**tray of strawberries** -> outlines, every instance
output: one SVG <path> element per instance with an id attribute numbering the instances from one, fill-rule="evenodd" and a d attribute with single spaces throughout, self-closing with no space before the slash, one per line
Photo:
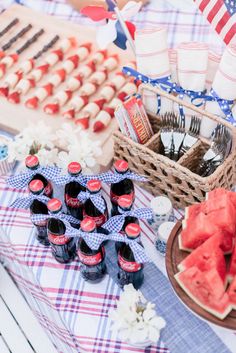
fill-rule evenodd
<path id="1" fill-rule="evenodd" d="M 174 290 L 181 301 L 192 311 L 204 319 L 225 328 L 236 330 L 236 247 L 235 243 L 236 227 L 236 193 L 220 188 L 208 193 L 205 201 L 186 208 L 184 219 L 176 225 L 167 243 L 166 264 L 168 276 Z"/>

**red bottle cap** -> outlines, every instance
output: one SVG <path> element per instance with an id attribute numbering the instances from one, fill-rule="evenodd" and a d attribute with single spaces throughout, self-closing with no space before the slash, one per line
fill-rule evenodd
<path id="1" fill-rule="evenodd" d="M 127 162 L 124 160 L 118 160 L 114 163 L 114 167 L 116 171 L 122 173 L 127 172 L 127 171 L 129 168 L 128 162 Z"/>
<path id="2" fill-rule="evenodd" d="M 71 175 L 76 175 L 80 173 L 82 170 L 80 163 L 76 162 L 71 162 L 68 166 L 68 173 L 73 174 Z"/>
<path id="3" fill-rule="evenodd" d="M 30 155 L 26 157 L 25 162 L 26 167 L 30 168 L 34 168 L 38 166 L 39 165 L 39 161 L 37 156 L 33 155 Z"/>
<path id="4" fill-rule="evenodd" d="M 80 225 L 82 231 L 85 232 L 92 232 L 96 229 L 96 225 L 95 221 L 87 217 L 83 219 Z"/>
<path id="5" fill-rule="evenodd" d="M 53 213 L 55 213 L 59 212 L 62 208 L 62 203 L 59 199 L 55 198 L 54 198 L 50 200 L 49 200 L 47 204 L 48 210 Z"/>
<path id="6" fill-rule="evenodd" d="M 132 205 L 133 201 L 133 197 L 131 195 L 127 194 L 125 195 L 123 195 L 118 198 L 118 205 L 122 208 L 127 209 L 125 208 L 130 208 Z"/>
<path id="7" fill-rule="evenodd" d="M 29 183 L 29 190 L 33 193 L 39 193 L 43 191 L 44 187 L 44 185 L 42 181 L 37 179 L 33 180 Z"/>
<path id="8" fill-rule="evenodd" d="M 135 223 L 131 223 L 126 226 L 125 231 L 126 235 L 130 238 L 136 238 L 140 235 L 141 231 L 141 229 L 139 225 Z"/>
<path id="9" fill-rule="evenodd" d="M 98 180 L 92 179 L 94 180 L 89 180 L 87 183 L 87 188 L 89 191 L 95 193 L 93 192 L 97 192 L 101 190 L 101 182 Z"/>

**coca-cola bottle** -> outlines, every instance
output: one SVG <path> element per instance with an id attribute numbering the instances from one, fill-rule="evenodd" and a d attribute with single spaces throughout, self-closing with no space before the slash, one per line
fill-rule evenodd
<path id="1" fill-rule="evenodd" d="M 50 245 L 47 234 L 47 220 L 43 220 L 45 221 L 35 222 L 34 224 L 37 230 L 36 237 L 38 241 L 42 244 L 46 246 Z M 30 211 L 31 215 L 40 214 L 48 214 L 48 209 L 46 204 L 36 199 L 31 203 L 30 207 Z M 30 192 L 34 195 L 38 195 L 42 193 L 44 189 L 44 186 L 41 180 L 35 179 L 29 183 L 29 188 Z"/>
<path id="2" fill-rule="evenodd" d="M 49 201 L 47 205 L 48 209 L 52 215 L 51 218 L 49 218 L 47 227 L 48 237 L 52 249 L 52 253 L 56 260 L 61 263 L 67 263 L 73 260 L 76 255 L 76 244 L 75 239 L 65 236 L 66 227 L 63 221 L 59 219 L 53 217 L 53 214 L 58 214 L 62 209 L 62 202 L 58 199 L 54 198 Z"/>
<path id="3" fill-rule="evenodd" d="M 118 198 L 124 194 L 128 194 L 132 196 L 132 197 L 134 201 L 135 196 L 134 189 L 134 185 L 132 180 L 125 178 L 119 182 L 111 184 L 110 193 L 110 197 L 112 205 L 111 214 L 112 216 L 116 214 L 118 205 Z M 127 162 L 123 160 L 118 160 L 114 163 L 115 173 L 116 173 L 121 175 L 127 173 L 129 170 L 129 166 Z"/>
<path id="4" fill-rule="evenodd" d="M 87 181 L 87 189 L 90 194 L 95 195 L 96 195 L 101 198 L 101 202 L 103 200 L 105 207 L 105 209 L 103 213 L 95 206 L 91 199 L 87 199 L 84 204 L 83 216 L 91 219 L 95 221 L 97 229 L 98 228 L 99 228 L 107 221 L 108 217 L 108 211 L 106 202 L 102 195 L 98 194 L 101 192 L 101 182 L 98 180 L 93 180 Z"/>
<path id="5" fill-rule="evenodd" d="M 118 207 L 116 212 L 115 215 L 124 215 L 125 217 L 125 220 L 121 230 L 120 231 L 121 234 L 125 235 L 125 229 L 127 225 L 131 223 L 135 223 L 139 224 L 139 220 L 136 217 L 132 216 L 125 216 L 125 214 L 130 211 L 131 211 L 133 204 L 133 200 L 134 202 L 132 195 L 123 195 L 118 198 Z M 121 242 L 116 242 L 115 246 L 116 248 L 117 253 L 122 244 Z"/>
<path id="6" fill-rule="evenodd" d="M 133 284 L 134 288 L 137 289 L 142 285 L 144 277 L 143 272 L 143 264 L 138 263 L 136 262 L 132 251 L 129 245 L 125 243 L 123 243 L 118 253 L 118 262 L 119 270 L 118 275 L 118 280 L 121 287 L 129 283 Z M 141 230 L 139 224 L 131 223 L 125 227 L 125 233 L 129 239 L 136 239 L 140 236 Z"/>
<path id="7" fill-rule="evenodd" d="M 80 238 L 77 253 L 81 264 L 80 271 L 84 279 L 88 281 L 96 282 L 100 282 L 106 273 L 105 254 L 105 250 L 104 246 L 100 246 L 98 250 L 92 250 L 86 243 L 83 238 Z M 81 231 L 88 233 L 93 233 L 96 229 L 96 225 L 95 221 L 89 218 L 85 218 L 81 223 Z"/>
<path id="8" fill-rule="evenodd" d="M 79 201 L 78 196 L 78 194 L 82 191 L 86 191 L 86 188 L 77 181 L 76 182 L 75 180 L 70 182 L 65 185 L 65 202 L 67 209 L 68 213 L 72 215 L 74 217 L 79 220 L 83 220 L 83 204 Z M 80 164 L 76 162 L 73 162 L 68 165 L 68 173 L 72 176 L 77 176 L 81 173 L 82 169 Z"/>
<path id="9" fill-rule="evenodd" d="M 52 185 L 43 175 L 36 173 L 31 180 L 36 180 L 34 179 L 40 180 L 43 182 L 44 188 L 44 194 L 49 197 L 51 198 L 53 195 L 53 190 Z M 25 162 L 26 167 L 31 170 L 37 170 L 37 167 L 38 169 L 40 165 L 39 162 L 38 157 L 34 155 L 30 155 L 26 157 Z"/>

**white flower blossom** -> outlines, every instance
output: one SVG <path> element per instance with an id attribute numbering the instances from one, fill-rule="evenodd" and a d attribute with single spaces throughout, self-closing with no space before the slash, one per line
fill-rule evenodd
<path id="1" fill-rule="evenodd" d="M 155 304 L 146 301 L 141 292 L 134 289 L 133 284 L 128 284 L 130 285 L 124 286 L 124 290 L 121 294 L 116 309 L 110 312 L 109 316 L 112 322 L 111 329 L 112 331 L 117 333 L 120 339 L 134 345 L 138 345 L 155 343 L 159 340 L 160 334 L 160 330 L 165 327 L 166 324 L 164 319 L 156 314 L 155 308 Z"/>

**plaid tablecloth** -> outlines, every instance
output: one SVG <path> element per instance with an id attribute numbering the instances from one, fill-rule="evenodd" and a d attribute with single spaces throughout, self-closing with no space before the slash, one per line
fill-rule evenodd
<path id="1" fill-rule="evenodd" d="M 116 301 L 119 297 L 120 289 L 111 278 L 107 275 L 101 283 L 95 285 L 85 282 L 80 275 L 78 262 L 76 260 L 70 264 L 64 265 L 57 263 L 52 256 L 50 250 L 41 245 L 35 240 L 34 231 L 30 222 L 28 211 L 11 209 L 7 206 L 16 198 L 25 193 L 20 190 L 14 190 L 5 185 L 5 178 L 0 178 L 0 223 L 1 227 L 0 240 L 0 257 L 17 283 L 39 321 L 46 330 L 50 338 L 57 348 L 59 353 L 91 352 L 96 353 L 124 353 L 133 352 L 158 353 L 169 352 L 167 345 L 160 340 L 157 346 L 153 346 L 144 350 L 135 348 L 125 343 L 118 341 L 115 335 L 111 333 L 108 315 L 109 310 L 115 307 Z M 166 275 L 164 260 L 157 252 L 154 246 L 155 235 L 150 227 L 142 222 L 142 240 L 147 251 L 158 268 Z M 210 325 L 211 335 L 212 340 L 220 338 L 224 347 L 224 352 L 236 352 L 236 338 L 235 333 Z M 151 195 L 137 186 L 136 191 L 136 206 L 140 207 L 149 205 Z M 162 293 L 162 282 L 153 278 L 157 292 Z M 194 353 L 194 334 L 193 341 L 188 343 L 193 347 L 190 353 Z M 172 308 L 178 301 L 177 297 L 173 298 Z M 191 328 L 191 320 L 193 314 L 189 313 L 188 319 Z M 104 191 L 106 198 L 109 191 L 107 186 Z M 174 211 L 177 218 L 181 216 L 180 212 Z M 178 318 L 181 326 L 181 317 Z"/>
<path id="2" fill-rule="evenodd" d="M 222 53 L 224 45 L 219 37 L 196 7 L 193 1 L 191 7 L 191 0 L 186 0 L 188 6 L 185 5 L 183 10 L 181 9 L 179 0 L 172 0 L 170 4 L 167 0 L 150 0 L 149 4 L 144 7 L 139 14 L 134 17 L 133 21 L 138 28 L 149 27 L 154 27 L 158 25 L 166 27 L 168 31 L 168 39 L 170 47 L 174 47 L 178 44 L 185 41 L 201 41 L 209 44 L 210 49 L 219 53 Z M 86 25 L 94 25 L 94 22 L 82 16 L 69 5 L 66 0 L 0 0 L 0 11 L 6 8 L 13 3 L 17 3 L 22 4 L 36 10 L 45 12 L 45 13 L 59 17 L 59 18 L 75 22 Z M 178 7 L 172 6 L 176 3 Z"/>

